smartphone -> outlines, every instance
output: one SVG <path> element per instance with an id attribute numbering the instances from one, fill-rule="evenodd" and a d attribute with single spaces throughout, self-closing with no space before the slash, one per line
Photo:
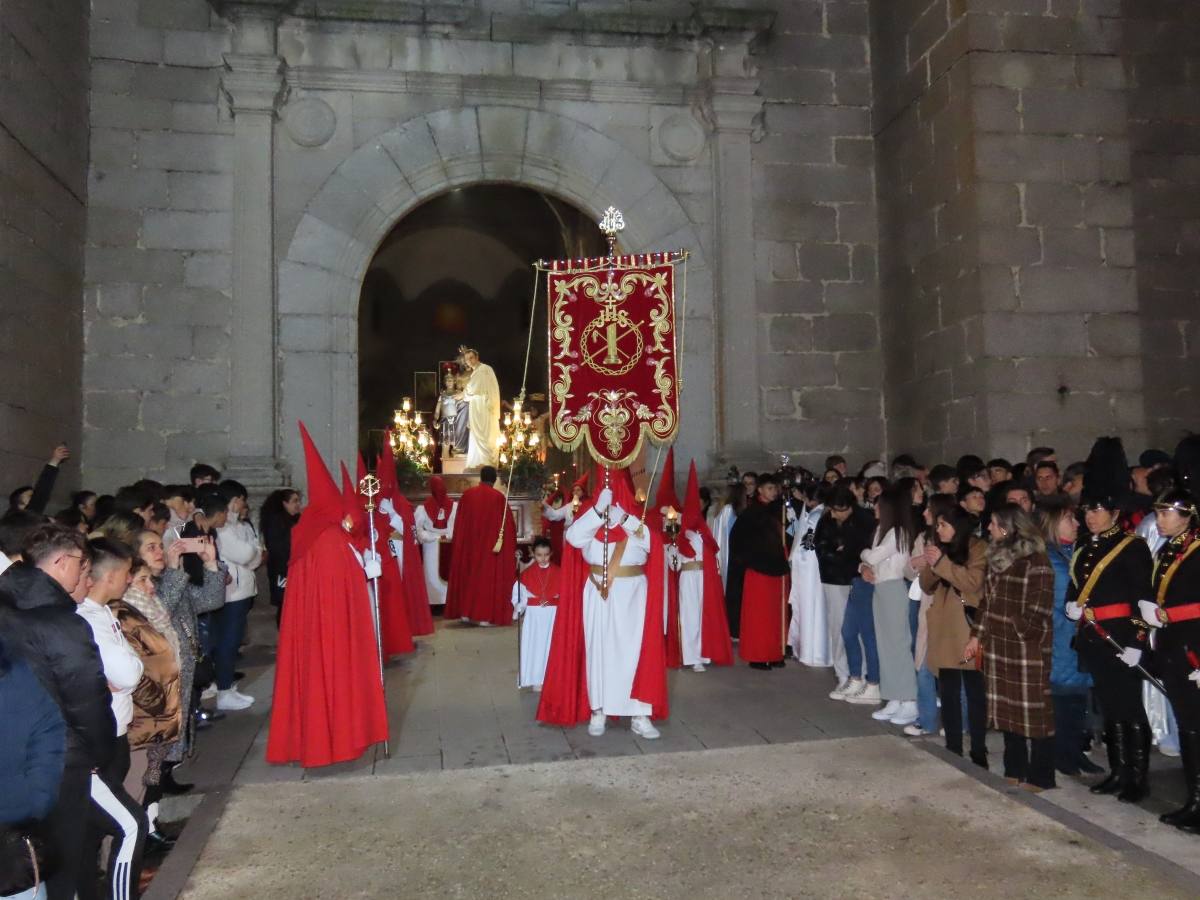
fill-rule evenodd
<path id="1" fill-rule="evenodd" d="M 203 544 L 202 539 L 193 537 L 187 538 L 180 538 L 175 542 L 180 548 L 181 553 L 198 553 Z"/>

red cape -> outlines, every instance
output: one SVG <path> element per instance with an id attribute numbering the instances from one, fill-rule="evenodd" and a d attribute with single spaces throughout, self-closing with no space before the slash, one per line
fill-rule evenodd
<path id="1" fill-rule="evenodd" d="M 402 549 L 402 577 L 408 624 L 412 635 L 419 636 L 434 634 L 434 628 L 425 579 L 420 544 L 416 536 L 414 509 L 399 487 L 394 458 L 386 448 L 390 447 L 390 431 L 377 464 L 378 474 L 381 485 L 381 496 L 390 499 L 396 512 L 404 522 L 404 532 L 400 542 Z"/>
<path id="2" fill-rule="evenodd" d="M 459 500 L 454 529 L 454 549 L 450 565 L 445 613 L 445 619 L 467 617 L 473 621 L 501 625 L 512 624 L 512 588 L 516 578 L 516 526 L 505 495 L 490 485 L 480 484 L 466 491 Z M 497 553 L 495 547 L 504 521 L 502 546 Z"/>
<path id="3" fill-rule="evenodd" d="M 309 539 L 302 555 L 291 559 L 279 636 L 274 692 L 267 749 L 267 761 L 276 764 L 299 762 L 306 769 L 356 759 L 371 745 L 387 740 L 388 727 L 366 580 L 341 528 L 331 525 Z"/>
<path id="4" fill-rule="evenodd" d="M 382 575 L 377 581 L 379 593 L 380 623 L 384 658 L 400 654 L 413 652 L 416 648 L 412 638 L 412 633 L 408 619 L 406 586 L 403 580 L 396 560 L 392 557 L 388 539 L 392 531 L 388 516 L 376 509 L 374 514 L 376 533 L 376 551 L 380 554 Z"/>
<path id="5" fill-rule="evenodd" d="M 537 720 L 549 724 L 572 726 L 588 720 L 591 712 L 588 692 L 582 612 L 584 584 L 589 570 L 580 550 L 568 543 L 563 544 L 562 590 L 554 627 L 545 679 L 537 713 Z M 669 716 L 665 648 L 662 631 L 664 608 L 664 550 L 661 536 L 651 530 L 651 545 L 647 563 L 648 583 L 646 613 L 639 659 L 631 693 L 633 698 L 652 706 L 652 719 L 665 719 Z"/>

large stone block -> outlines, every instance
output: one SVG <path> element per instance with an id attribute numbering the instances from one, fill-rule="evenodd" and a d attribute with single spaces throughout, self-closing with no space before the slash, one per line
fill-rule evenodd
<path id="1" fill-rule="evenodd" d="M 170 65 L 200 68 L 220 67 L 224 61 L 224 54 L 231 52 L 231 36 L 227 29 L 205 31 L 175 30 L 163 32 L 163 61 Z"/>
<path id="2" fill-rule="evenodd" d="M 131 210 L 166 208 L 169 203 L 168 183 L 166 174 L 159 171 L 138 169 L 94 168 L 89 177 L 89 203 L 108 208 Z"/>
<path id="3" fill-rule="evenodd" d="M 228 423 L 228 399 L 223 396 L 198 393 L 178 394 L 150 393 L 145 396 L 142 406 L 142 419 L 146 427 L 171 430 L 184 430 L 207 431 Z"/>
<path id="4" fill-rule="evenodd" d="M 138 5 L 137 23 L 145 27 L 172 30 L 192 30 L 201 31 L 207 29 L 210 23 L 211 7 L 203 0 L 144 0 Z"/>
<path id="5" fill-rule="evenodd" d="M 812 349 L 813 323 L 809 317 L 797 315 L 773 315 L 768 318 L 768 347 L 772 353 L 791 353 L 806 352 Z"/>
<path id="6" fill-rule="evenodd" d="M 192 354 L 192 330 L 185 325 L 167 325 L 105 320 L 89 323 L 86 334 L 86 343 L 89 353 L 102 357 L 153 357 L 171 359 L 188 359 Z"/>
<path id="7" fill-rule="evenodd" d="M 145 288 L 142 307 L 145 320 L 151 323 L 223 326 L 231 320 L 232 302 L 227 294 L 208 289 L 150 286 Z"/>
<path id="8" fill-rule="evenodd" d="M 844 417 L 855 418 L 877 418 L 881 413 L 881 392 L 877 389 L 852 389 L 839 386 L 830 388 L 807 388 L 801 391 L 799 397 L 801 416 L 806 419 L 821 420 Z"/>
<path id="9" fill-rule="evenodd" d="M 988 312 L 983 317 L 983 340 L 985 352 L 990 356 L 1009 357 L 1085 356 L 1087 347 L 1085 313 L 998 313 Z"/>
<path id="10" fill-rule="evenodd" d="M 758 312 L 790 314 L 816 313 L 824 311 L 824 302 L 821 284 L 810 282 L 758 282 L 754 288 Z"/>
<path id="11" fill-rule="evenodd" d="M 1089 228 L 1055 229 L 1047 228 L 1042 230 L 1043 238 L 1044 261 L 1046 265 L 1058 267 L 1084 267 L 1100 265 L 1104 261 L 1101 248 L 1101 234 L 1099 229 Z"/>
<path id="12" fill-rule="evenodd" d="M 1045 266 L 1029 268 L 1021 275 L 1021 304 L 1023 311 L 1044 310 L 1058 312 L 1071 310 L 1117 312 L 1137 310 L 1137 280 L 1135 270 L 1106 268 L 1080 269 L 1055 268 Z"/>
<path id="13" fill-rule="evenodd" d="M 1027 224 L 1066 227 L 1075 227 L 1083 223 L 1082 196 L 1080 187 L 1073 184 L 1045 183 L 1029 183 L 1024 186 L 1024 212 Z"/>
<path id="14" fill-rule="evenodd" d="M 134 26 L 124 22 L 97 21 L 92 23 L 89 48 L 92 58 L 111 59 L 129 62 L 160 63 L 164 60 L 164 37 L 161 31 Z"/>
<path id="15" fill-rule="evenodd" d="M 208 362 L 204 361 L 188 360 L 179 363 L 173 367 L 165 386 L 169 392 L 178 394 L 199 393 L 218 395 L 225 395 L 230 390 L 230 365 L 223 361 Z"/>
<path id="16" fill-rule="evenodd" d="M 85 423 L 88 427 L 106 429 L 136 429 L 140 422 L 141 393 L 137 391 L 87 391 L 84 398 Z"/>
<path id="17" fill-rule="evenodd" d="M 1027 88 L 1021 92 L 1022 118 L 1027 133 L 1058 134 L 1124 135 L 1127 130 L 1127 102 L 1124 92 L 1093 89 L 1050 90 L 1038 88 Z"/>
<path id="18" fill-rule="evenodd" d="M 232 253 L 194 253 L 187 257 L 184 269 L 184 283 L 186 287 L 205 288 L 226 291 L 232 290 Z"/>
<path id="19" fill-rule="evenodd" d="M 189 172 L 172 172 L 167 174 L 171 209 L 178 211 L 211 211 L 230 210 L 233 202 L 233 175 L 195 173 Z"/>
<path id="20" fill-rule="evenodd" d="M 233 172 L 233 146 L 232 138 L 222 135 L 181 134 L 165 133 L 139 133 L 137 137 L 137 151 L 139 164 L 142 168 L 176 171 L 205 172 Z"/>
<path id="21" fill-rule="evenodd" d="M 146 213 L 143 228 L 143 246 L 150 249 L 171 249 L 219 251 L 231 249 L 232 237 L 232 214 L 228 212 L 195 212 L 151 211 Z"/>
<path id="22" fill-rule="evenodd" d="M 1134 314 L 1096 314 L 1088 317 L 1087 329 L 1089 351 L 1102 357 L 1127 356 L 1136 356 L 1142 351 L 1142 334 L 1139 317 Z"/>
<path id="23" fill-rule="evenodd" d="M 860 351 L 876 349 L 879 341 L 878 323 L 875 316 L 864 314 L 832 314 L 818 317 L 813 320 L 813 348 L 819 351 Z"/>
<path id="24" fill-rule="evenodd" d="M 822 282 L 831 281 L 845 282 L 851 280 L 851 249 L 848 245 L 832 244 L 804 243 L 799 249 L 800 268 L 802 276 L 805 280 Z"/>
<path id="25" fill-rule="evenodd" d="M 1094 138 L 1041 135 L 1012 135 L 986 134 L 980 136 L 976 148 L 977 174 L 984 180 L 1016 182 L 1067 182 L 1090 183 L 1101 178 L 1100 143 Z"/>
<path id="26" fill-rule="evenodd" d="M 177 284 L 182 282 L 184 258 L 184 253 L 174 251 L 126 248 L 90 247 L 85 252 L 85 282 L 92 284 L 136 282 L 155 284 Z"/>
<path id="27" fill-rule="evenodd" d="M 139 473 L 139 477 L 145 477 L 145 473 L 160 471 L 165 464 L 166 440 L 160 433 L 146 430 L 95 428 L 88 427 L 84 432 L 84 459 L 89 461 L 89 468 L 93 465 L 99 467 L 105 462 L 117 463 Z"/>
<path id="28" fill-rule="evenodd" d="M 131 96 L 97 92 L 93 92 L 91 96 L 90 111 L 90 121 L 95 127 L 140 130 L 152 130 L 169 128 L 171 124 L 171 108 L 168 102 L 161 100 L 146 100 Z"/>

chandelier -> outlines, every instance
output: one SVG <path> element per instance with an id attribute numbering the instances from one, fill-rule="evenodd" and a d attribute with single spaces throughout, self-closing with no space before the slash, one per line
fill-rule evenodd
<path id="1" fill-rule="evenodd" d="M 511 461 L 518 463 L 522 461 L 537 458 L 539 454 L 540 436 L 533 429 L 533 420 L 531 414 L 523 408 L 523 401 L 519 398 L 513 401 L 512 411 L 504 415 L 503 430 L 499 438 L 500 460 L 501 464 L 506 465 Z"/>
<path id="2" fill-rule="evenodd" d="M 395 410 L 391 435 L 391 449 L 398 462 L 403 463 L 419 471 L 431 471 L 434 441 L 432 436 L 424 423 L 422 415 L 419 411 L 413 411 L 411 397 L 403 397 L 400 409 Z"/>

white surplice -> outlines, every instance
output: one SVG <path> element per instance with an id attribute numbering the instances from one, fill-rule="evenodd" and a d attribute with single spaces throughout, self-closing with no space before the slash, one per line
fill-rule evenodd
<path id="1" fill-rule="evenodd" d="M 433 523 L 423 505 L 418 505 L 414 512 L 414 523 L 416 535 L 421 545 L 423 567 L 429 601 L 430 605 L 444 605 L 446 601 L 447 582 L 441 578 L 439 570 L 440 537 L 452 538 L 453 530 L 457 509 L 455 501 L 444 527 L 439 527 Z"/>
<path id="2" fill-rule="evenodd" d="M 828 633 L 827 614 L 816 551 L 805 547 L 803 538 L 815 529 L 825 507 L 818 506 L 797 519 L 790 559 L 792 583 L 789 598 L 792 614 L 788 637 L 788 641 L 797 660 L 806 665 L 814 667 L 826 667 L 833 664 Z"/>

